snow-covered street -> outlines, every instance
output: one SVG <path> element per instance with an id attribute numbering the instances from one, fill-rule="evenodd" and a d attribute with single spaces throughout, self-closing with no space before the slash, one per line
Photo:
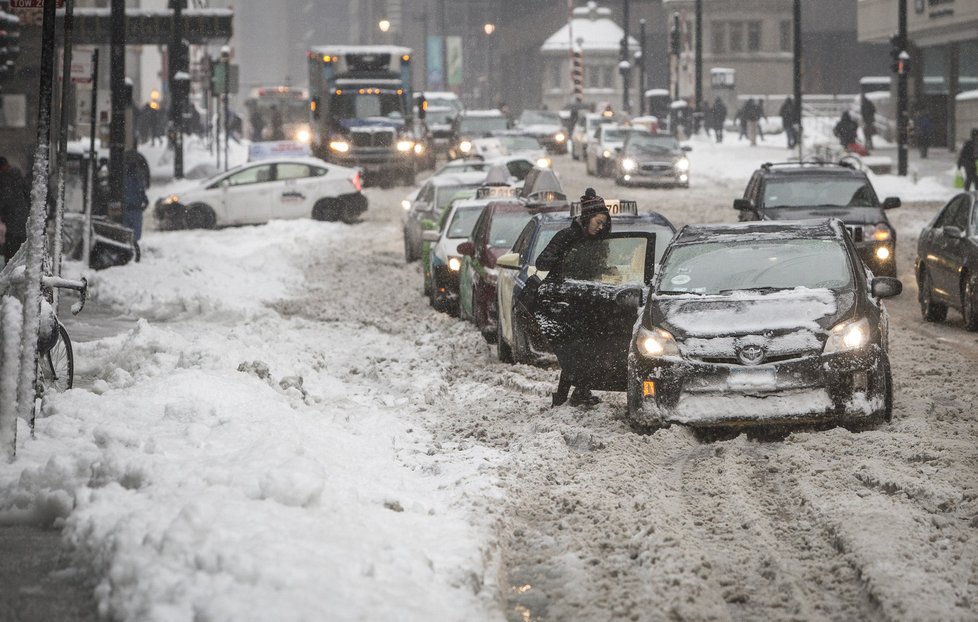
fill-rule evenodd
<path id="1" fill-rule="evenodd" d="M 558 370 L 502 364 L 474 327 L 432 310 L 421 293 L 420 265 L 404 263 L 400 210 L 407 188 L 367 189 L 369 211 L 357 226 L 301 220 L 211 231 L 146 232 L 142 262 L 91 274 L 96 304 L 136 322 L 117 335 L 74 344 L 79 388 L 50 398 L 33 440 L 22 421 L 16 462 L 0 465 L 0 523 L 57 526 L 78 564 L 96 577 L 99 614 L 121 620 L 785 620 L 974 620 L 978 606 L 978 407 L 978 339 L 954 311 L 946 324 L 925 324 L 920 317 L 912 271 L 918 232 L 951 195 L 950 170 L 918 180 L 873 177 L 880 196 L 901 195 L 905 205 L 890 214 L 898 232 L 898 265 L 905 293 L 889 302 L 895 403 L 893 422 L 858 434 L 842 428 L 706 441 L 678 426 L 641 436 L 624 424 L 625 394 L 605 393 L 595 409 L 549 408 Z M 642 210 L 660 211 L 676 224 L 735 221 L 733 202 L 761 161 L 785 159 L 785 149 L 734 142 L 718 147 L 694 139 L 690 190 L 623 189 L 584 174 L 584 164 L 561 155 L 554 162 L 569 196 L 591 185 L 604 197 L 636 198 Z"/>

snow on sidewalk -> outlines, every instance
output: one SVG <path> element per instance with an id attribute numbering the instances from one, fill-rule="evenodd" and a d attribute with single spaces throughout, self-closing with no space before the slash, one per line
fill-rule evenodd
<path id="1" fill-rule="evenodd" d="M 33 441 L 23 425 L 17 461 L 0 466 L 0 523 L 48 524 L 64 528 L 64 537 L 102 579 L 97 593 L 101 614 L 124 620 L 224 620 L 497 619 L 489 518 L 472 516 L 458 496 L 498 496 L 492 473 L 501 456 L 482 446 L 458 446 L 448 459 L 430 449 L 430 437 L 408 410 L 408 399 L 390 393 L 372 379 L 350 372 L 350 365 L 372 350 L 409 363 L 417 354 L 414 344 L 372 328 L 281 317 L 266 306 L 301 286 L 301 277 L 288 266 L 292 254 L 340 240 L 344 225 L 301 221 L 214 232 L 146 235 L 144 263 L 93 274 L 95 295 L 119 310 L 169 321 L 162 325 L 143 320 L 127 334 L 80 344 L 75 349 L 78 372 L 99 377 L 91 391 L 76 389 L 50 399 Z"/>

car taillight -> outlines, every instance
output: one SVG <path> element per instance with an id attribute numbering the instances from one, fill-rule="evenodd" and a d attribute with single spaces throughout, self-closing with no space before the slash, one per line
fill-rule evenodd
<path id="1" fill-rule="evenodd" d="M 362 191 L 362 183 L 361 176 L 358 170 L 351 179 L 351 181 L 355 188 L 357 192 Z"/>

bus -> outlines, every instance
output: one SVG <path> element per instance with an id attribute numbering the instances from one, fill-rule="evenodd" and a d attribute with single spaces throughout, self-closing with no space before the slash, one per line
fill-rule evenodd
<path id="1" fill-rule="evenodd" d="M 285 86 L 263 86 L 252 89 L 250 96 L 246 101 L 247 117 L 244 121 L 247 125 L 247 135 L 256 141 L 289 140 L 309 144 L 312 137 L 309 122 L 308 106 L 309 96 L 308 89 Z"/>

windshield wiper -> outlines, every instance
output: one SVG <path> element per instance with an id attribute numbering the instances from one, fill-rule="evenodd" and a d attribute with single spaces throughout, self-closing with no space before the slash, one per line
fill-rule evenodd
<path id="1" fill-rule="evenodd" d="M 795 288 L 763 286 L 761 287 L 735 288 L 719 290 L 718 294 L 729 294 L 734 292 L 743 291 L 766 293 L 793 289 Z"/>
<path id="2" fill-rule="evenodd" d="M 656 292 L 656 294 L 671 295 L 685 295 L 690 294 L 700 296 L 704 294 L 701 292 L 692 291 L 670 290 L 661 290 Z"/>

